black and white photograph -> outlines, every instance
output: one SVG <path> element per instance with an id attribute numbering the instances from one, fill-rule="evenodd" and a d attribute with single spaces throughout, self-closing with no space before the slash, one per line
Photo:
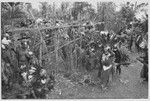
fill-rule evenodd
<path id="1" fill-rule="evenodd" d="M 136 99 L 138 100 L 143 99 L 147 100 L 149 97 L 149 85 L 148 52 L 148 14 L 149 0 L 26 0 L 14 1 L 16 0 L 6 1 L 0 1 L 1 15 L 1 99 L 69 99 L 88 99 L 92 100 L 97 99 L 99 100 L 104 99 L 120 99 L 121 101 L 124 99 Z"/>

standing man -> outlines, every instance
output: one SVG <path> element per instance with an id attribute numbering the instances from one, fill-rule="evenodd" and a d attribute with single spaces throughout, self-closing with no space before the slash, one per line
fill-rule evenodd
<path id="1" fill-rule="evenodd" d="M 120 74 L 119 75 L 121 74 L 121 69 L 120 65 L 121 67 L 120 61 L 121 63 L 121 54 L 118 48 L 118 45 L 116 44 L 113 50 L 113 51 L 115 55 L 115 61 L 114 61 L 116 64 L 116 72 Z"/>
<path id="2" fill-rule="evenodd" d="M 10 38 L 10 35 L 7 33 L 5 33 L 4 36 L 1 37 L 3 37 L 1 43 L 2 41 L 1 47 L 2 51 L 0 52 L 2 52 L 1 57 L 2 55 L 2 61 L 4 64 L 2 67 L 2 72 L 3 76 L 2 74 L 2 80 L 4 76 L 5 78 L 4 80 L 6 81 L 7 78 L 7 83 L 11 85 L 8 86 L 12 85 L 9 83 L 12 83 L 12 81 L 15 81 L 13 77 L 14 74 L 15 76 L 15 71 L 17 71 L 17 62 L 15 56 L 15 54 L 13 50 L 13 47 L 11 46 L 12 42 Z"/>
<path id="3" fill-rule="evenodd" d="M 144 80 L 144 81 L 148 81 L 148 48 L 145 48 L 144 51 L 144 56 L 142 56 L 139 58 L 136 59 L 139 60 L 142 64 L 143 62 L 143 67 L 141 71 L 141 78 L 145 79 Z"/>
<path id="4" fill-rule="evenodd" d="M 20 74 L 23 75 L 21 74 L 28 70 L 29 66 L 29 61 L 30 63 L 31 58 L 29 50 L 29 44 L 28 46 L 29 37 L 27 37 L 25 33 L 22 33 L 22 37 L 19 39 L 17 40 L 21 41 L 21 46 L 19 47 L 17 47 L 16 51 L 17 55 L 18 63 L 19 68 L 18 66 L 19 70 L 19 74 L 18 77 L 19 75 L 18 79 L 20 82 L 21 84 L 22 81 L 20 77 Z"/>

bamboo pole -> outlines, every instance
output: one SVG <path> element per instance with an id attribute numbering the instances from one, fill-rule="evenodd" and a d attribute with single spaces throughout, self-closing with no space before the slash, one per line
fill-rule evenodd
<path id="1" fill-rule="evenodd" d="M 80 40 L 82 38 L 78 38 L 65 44 L 59 47 L 58 50 L 62 48 L 63 47 L 68 45 L 74 42 L 75 41 Z M 57 51 L 57 50 L 55 50 L 49 53 L 48 51 L 47 53 L 48 55 L 48 53 L 51 54 Z M 43 58 L 45 57 L 44 55 Z"/>
<path id="2" fill-rule="evenodd" d="M 33 49 L 37 47 L 37 46 L 42 44 L 42 42 L 38 42 L 33 48 Z M 49 40 L 54 38 L 55 37 L 52 37 L 45 39 L 45 41 Z M 54 45 L 50 46 L 47 46 L 47 48 L 53 47 Z"/>
<path id="3" fill-rule="evenodd" d="M 39 59 L 39 63 L 41 67 L 42 65 L 42 53 L 43 41 L 42 33 L 41 33 L 39 28 L 37 24 L 36 26 L 38 31 L 40 35 L 40 41 L 42 44 L 40 46 L 40 52 L 39 55 L 40 53 Z M 29 12 L 34 20 L 35 20 L 35 18 L 32 13 L 30 9 Z"/>
<path id="4" fill-rule="evenodd" d="M 58 70 L 58 64 L 59 60 L 58 62 L 59 58 L 58 55 L 59 43 L 59 36 L 57 32 L 56 31 L 55 38 L 55 51 L 56 63 L 55 68 L 56 66 L 56 73 Z"/>
<path id="5" fill-rule="evenodd" d="M 74 51 L 75 59 L 75 69 L 74 67 L 75 73 L 78 66 L 77 57 L 78 59 L 77 52 L 78 47 L 75 43 L 75 53 Z"/>
<path id="6" fill-rule="evenodd" d="M 9 30 L 10 32 L 15 31 L 13 32 L 20 31 L 29 31 L 36 30 L 40 30 L 53 29 L 51 30 L 63 28 L 74 27 L 87 27 L 94 26 L 92 25 L 83 25 L 79 24 L 77 25 L 67 25 L 55 26 L 45 27 L 31 28 L 12 28 Z M 95 25 L 100 23 L 95 23 L 94 25 Z"/>
<path id="7" fill-rule="evenodd" d="M 71 44 L 70 47 L 71 48 L 70 51 L 70 64 L 71 68 L 70 66 L 70 71 L 73 71 L 74 67 L 73 54 L 72 50 L 73 48 L 73 44 Z"/>

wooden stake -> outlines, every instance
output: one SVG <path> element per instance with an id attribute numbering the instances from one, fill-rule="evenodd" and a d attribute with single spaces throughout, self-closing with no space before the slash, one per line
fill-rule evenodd
<path id="1" fill-rule="evenodd" d="M 55 49 L 56 61 L 56 66 L 55 64 L 56 68 L 56 72 L 58 69 L 58 64 L 59 60 L 58 62 L 59 58 L 58 54 L 59 44 L 59 36 L 57 32 L 56 31 L 55 38 Z"/>
<path id="2" fill-rule="evenodd" d="M 42 44 L 40 46 L 40 50 L 39 55 L 40 53 L 39 59 L 39 63 L 41 67 L 42 65 L 42 53 L 43 41 L 42 33 L 41 33 L 39 28 L 38 25 L 36 25 L 39 33 L 40 35 L 40 41 Z M 35 20 L 35 18 L 32 13 L 30 9 L 29 12 L 34 20 Z"/>

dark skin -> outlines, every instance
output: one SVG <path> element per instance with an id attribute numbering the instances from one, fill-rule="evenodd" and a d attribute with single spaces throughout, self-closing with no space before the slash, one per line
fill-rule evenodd
<path id="1" fill-rule="evenodd" d="M 119 60 L 121 60 L 121 56 L 119 51 L 116 47 L 114 50 L 116 60 L 115 58 L 115 60 L 116 64 L 117 62 L 118 64 L 116 69 L 120 76 L 121 73 L 121 69 L 120 66 L 122 66 L 118 63 L 122 62 Z"/>
<path id="2" fill-rule="evenodd" d="M 19 68 L 18 75 L 19 73 L 18 79 L 17 79 L 20 85 L 21 83 L 22 85 L 22 81 L 23 81 L 20 75 L 21 75 L 22 72 L 28 70 L 30 67 L 31 63 L 34 63 L 31 61 L 33 57 L 29 54 L 28 53 L 28 44 L 25 44 L 28 42 L 25 40 L 21 40 L 21 46 L 17 48 L 17 55 L 18 61 L 19 65 L 18 63 L 19 67 L 17 68 Z M 20 69 L 21 65 L 26 65 L 26 68 L 21 68 Z"/>
<path id="3" fill-rule="evenodd" d="M 139 58 L 136 59 L 139 60 L 142 64 L 143 62 L 143 70 L 140 72 L 144 72 L 143 76 L 147 82 L 148 80 L 148 50 L 146 48 L 144 51 L 145 55 Z"/>
<path id="4" fill-rule="evenodd" d="M 17 52 L 17 56 L 19 64 L 19 65 L 23 64 L 27 64 L 25 65 L 29 64 L 30 59 L 31 59 L 29 55 L 28 53 L 27 55 L 27 48 L 28 44 L 24 44 L 27 43 L 23 40 L 22 40 L 20 49 L 18 46 Z"/>

